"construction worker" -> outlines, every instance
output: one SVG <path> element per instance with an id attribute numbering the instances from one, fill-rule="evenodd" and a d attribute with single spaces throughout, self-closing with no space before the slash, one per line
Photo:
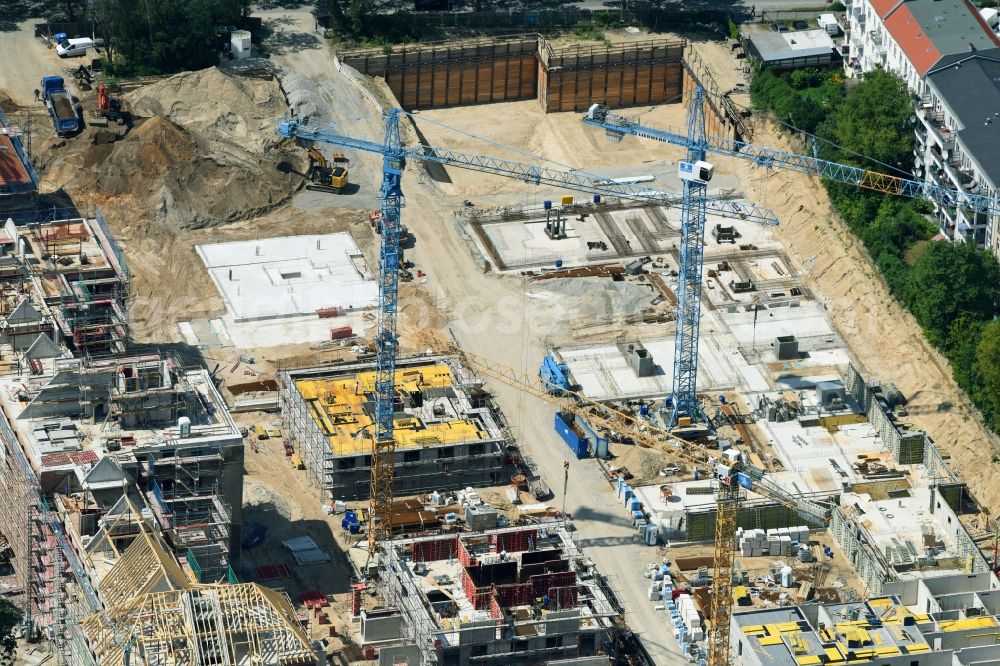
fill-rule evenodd
<path id="1" fill-rule="evenodd" d="M 34 89 L 34 100 L 37 101 L 41 101 L 40 94 L 40 90 L 38 89 Z"/>

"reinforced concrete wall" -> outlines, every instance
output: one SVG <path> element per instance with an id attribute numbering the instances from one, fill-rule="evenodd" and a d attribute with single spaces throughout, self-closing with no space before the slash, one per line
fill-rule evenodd
<path id="1" fill-rule="evenodd" d="M 878 550 L 871 545 L 876 542 L 860 524 L 850 518 L 841 507 L 835 507 L 832 513 L 830 527 L 835 539 L 861 580 L 865 586 L 864 595 L 876 596 L 881 594 L 883 585 L 889 580 L 889 565 Z"/>
<path id="2" fill-rule="evenodd" d="M 879 434 L 884 446 L 892 453 L 895 461 L 901 464 L 917 464 L 924 462 L 925 452 L 929 442 L 924 431 L 910 431 L 903 428 L 897 423 L 891 409 L 882 397 L 881 390 L 876 383 L 865 382 L 856 368 L 850 365 L 845 380 L 845 387 L 854 400 L 866 410 L 869 421 Z"/>
<path id="3" fill-rule="evenodd" d="M 767 529 L 787 527 L 798 525 L 811 525 L 817 528 L 816 520 L 808 515 L 800 513 L 791 508 L 776 504 L 766 504 L 740 506 L 737 519 L 737 526 L 746 529 Z M 715 535 L 716 509 L 685 513 L 686 526 L 678 533 L 670 534 L 669 538 L 690 541 L 712 541 Z"/>
<path id="4" fill-rule="evenodd" d="M 517 38 L 411 47 L 403 47 L 397 52 L 385 53 L 376 49 L 340 54 L 340 61 L 366 75 L 383 77 L 402 107 L 409 110 L 532 99 L 536 96 L 538 69 L 536 56 L 538 45 L 537 36 L 523 36 Z"/>
<path id="5" fill-rule="evenodd" d="M 652 40 L 612 46 L 577 46 L 554 50 L 543 40 L 539 40 L 538 97 L 545 112 L 584 111 L 596 102 L 614 108 L 653 104 L 682 102 L 684 42 L 672 40 Z"/>

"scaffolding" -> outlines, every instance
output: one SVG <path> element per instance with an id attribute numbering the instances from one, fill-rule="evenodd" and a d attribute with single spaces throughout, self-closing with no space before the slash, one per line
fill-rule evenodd
<path id="1" fill-rule="evenodd" d="M 140 533 L 122 554 L 111 546 L 119 556 L 97 588 L 107 610 L 83 618 L 82 627 L 95 661 L 103 666 L 127 665 L 136 661 L 148 666 L 181 666 L 257 664 L 264 666 L 303 666 L 317 663 L 317 655 L 296 618 L 289 600 L 281 594 L 254 584 L 221 584 L 205 585 L 193 583 L 173 557 L 155 529 L 145 519 L 139 519 Z"/>
<path id="2" fill-rule="evenodd" d="M 465 371 L 455 359 L 443 355 L 400 360 L 395 381 L 398 398 L 395 413 L 397 487 L 408 493 L 428 492 L 443 486 L 494 485 L 503 477 L 504 446 L 508 440 L 490 396 L 478 383 L 468 383 Z M 323 500 L 368 497 L 370 482 L 370 441 L 374 410 L 371 390 L 372 363 L 349 363 L 338 366 L 284 371 L 279 375 L 279 397 L 284 428 L 289 444 L 302 458 L 310 483 L 319 489 Z"/>

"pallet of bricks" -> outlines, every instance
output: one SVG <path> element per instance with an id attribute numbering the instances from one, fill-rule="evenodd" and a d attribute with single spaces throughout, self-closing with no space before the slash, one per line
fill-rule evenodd
<path id="1" fill-rule="evenodd" d="M 786 528 L 756 529 L 745 530 L 738 527 L 736 535 L 736 541 L 740 554 L 745 557 L 762 556 L 785 556 L 797 554 L 801 546 L 808 545 L 809 530 L 806 525 Z"/>

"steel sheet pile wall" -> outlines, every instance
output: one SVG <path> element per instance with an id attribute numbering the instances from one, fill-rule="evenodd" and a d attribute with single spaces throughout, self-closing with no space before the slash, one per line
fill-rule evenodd
<path id="1" fill-rule="evenodd" d="M 600 103 L 615 108 L 652 104 L 680 102 L 683 84 L 682 62 L 684 55 L 685 42 L 673 40 L 649 40 L 626 45 L 604 46 L 577 46 L 554 50 L 543 40 L 539 41 L 539 57 L 538 96 L 546 112 L 573 111 L 585 111 L 592 103 Z"/>
<path id="2" fill-rule="evenodd" d="M 532 99 L 536 96 L 538 70 L 536 56 L 538 40 L 534 35 L 514 38 L 402 48 L 398 52 L 390 53 L 377 49 L 345 53 L 340 56 L 340 61 L 366 75 L 383 77 L 402 107 L 409 110 Z"/>

